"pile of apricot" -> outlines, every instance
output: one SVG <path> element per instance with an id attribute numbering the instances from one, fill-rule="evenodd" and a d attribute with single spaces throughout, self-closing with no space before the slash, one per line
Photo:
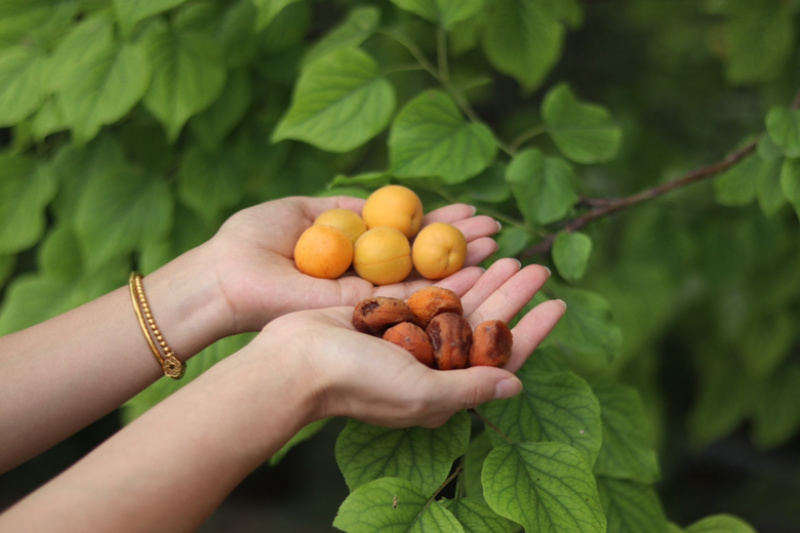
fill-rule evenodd
<path id="1" fill-rule="evenodd" d="M 346 209 L 331 209 L 319 215 L 311 226 L 300 235 L 294 250 L 295 264 L 301 272 L 319 278 L 334 279 L 344 274 L 352 266 L 358 276 L 376 285 L 384 285 L 403 281 L 414 270 L 427 279 L 440 279 L 456 272 L 463 266 L 466 257 L 467 245 L 464 235 L 453 225 L 441 222 L 432 223 L 422 228 L 423 208 L 422 202 L 415 192 L 401 185 L 388 185 L 374 191 L 367 199 L 360 214 Z"/>
<path id="2" fill-rule="evenodd" d="M 440 370 L 462 369 L 471 366 L 486 366 L 503 367 L 510 360 L 513 341 L 513 336 L 507 324 L 499 320 L 484 321 L 472 329 L 470 323 L 463 315 L 461 300 L 455 292 L 442 287 L 430 286 L 414 292 L 407 300 L 377 296 L 364 299 L 356 305 L 353 312 L 352 323 L 358 331 L 380 337 L 405 349 L 425 365 Z"/>

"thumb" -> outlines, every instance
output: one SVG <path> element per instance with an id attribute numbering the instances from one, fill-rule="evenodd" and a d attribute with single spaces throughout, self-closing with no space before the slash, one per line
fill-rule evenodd
<path id="1" fill-rule="evenodd" d="M 452 382 L 440 390 L 447 391 L 456 409 L 467 409 L 476 407 L 492 400 L 505 399 L 515 396 L 522 391 L 523 383 L 512 373 L 503 369 L 488 367 L 472 367 L 464 370 L 441 371 L 442 376 Z"/>

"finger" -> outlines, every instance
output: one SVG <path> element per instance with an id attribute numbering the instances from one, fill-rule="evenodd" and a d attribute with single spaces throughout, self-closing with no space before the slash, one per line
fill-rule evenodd
<path id="1" fill-rule="evenodd" d="M 498 250 L 498 245 L 496 241 L 489 237 L 485 237 L 473 241 L 468 244 L 465 260 L 465 265 L 477 265 L 486 259 L 492 254 Z"/>
<path id="2" fill-rule="evenodd" d="M 472 266 L 463 268 L 450 276 L 441 280 L 429 280 L 421 278 L 411 279 L 402 283 L 382 286 L 377 288 L 374 293 L 375 295 L 392 297 L 404 299 L 411 295 L 415 291 L 433 284 L 448 288 L 461 295 L 469 290 L 483 274 L 483 269 L 475 266 Z"/>
<path id="3" fill-rule="evenodd" d="M 506 322 L 510 321 L 515 315 L 529 303 L 547 280 L 549 276 L 548 270 L 538 265 L 529 265 L 517 272 L 490 294 L 477 306 L 469 316 L 470 320 L 474 325 L 486 320 L 500 320 Z"/>
<path id="4" fill-rule="evenodd" d="M 364 204 L 366 200 L 348 196 L 331 196 L 329 197 L 298 197 L 302 202 L 306 217 L 312 222 L 321 214 L 326 211 L 331 209 L 340 208 L 348 209 L 360 215 Z"/>
<path id="5" fill-rule="evenodd" d="M 513 338 L 512 356 L 505 369 L 515 373 L 544 339 L 549 334 L 566 311 L 566 304 L 561 300 L 549 300 L 538 305 L 523 316 L 512 330 Z"/>
<path id="6" fill-rule="evenodd" d="M 452 223 L 472 217 L 476 211 L 476 207 L 461 203 L 456 203 L 441 207 L 430 212 L 423 217 L 422 224 L 423 227 L 434 222 L 441 222 Z"/>
<path id="7" fill-rule="evenodd" d="M 461 410 L 473 408 L 492 400 L 509 398 L 518 394 L 522 389 L 522 383 L 516 376 L 504 369 L 488 367 L 472 367 L 464 370 L 434 371 L 426 375 L 430 377 L 426 390 L 430 392 L 426 405 L 435 405 L 436 409 L 423 416 L 420 424 L 426 427 L 437 427 L 443 424 L 455 413 Z"/>
<path id="8" fill-rule="evenodd" d="M 520 270 L 520 263 L 516 259 L 508 258 L 502 258 L 492 264 L 470 290 L 462 296 L 462 303 L 465 315 L 469 317 L 478 307 L 485 300 L 504 283 Z"/>
<path id="9" fill-rule="evenodd" d="M 468 243 L 476 239 L 493 235 L 499 231 L 500 227 L 499 223 L 491 217 L 484 215 L 480 215 L 452 222 L 452 224 L 460 230 Z"/>

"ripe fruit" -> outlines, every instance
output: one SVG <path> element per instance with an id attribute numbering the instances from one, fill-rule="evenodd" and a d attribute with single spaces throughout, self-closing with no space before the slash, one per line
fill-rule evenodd
<path id="1" fill-rule="evenodd" d="M 460 298 L 454 291 L 442 287 L 430 286 L 416 291 L 408 298 L 407 304 L 414 316 L 415 322 L 423 328 L 427 327 L 433 317 L 444 312 L 454 312 L 458 314 L 463 314 L 463 310 Z"/>
<path id="2" fill-rule="evenodd" d="M 314 225 L 325 225 L 335 227 L 344 233 L 353 244 L 358 238 L 358 237 L 366 231 L 366 225 L 363 219 L 356 213 L 347 209 L 341 208 L 333 208 L 322 213 L 314 220 Z"/>
<path id="3" fill-rule="evenodd" d="M 351 264 L 354 256 L 354 247 L 346 235 L 339 230 L 331 226 L 313 225 L 302 233 L 295 246 L 294 257 L 297 268 L 304 273 L 318 278 L 331 279 L 337 278 L 345 272 Z"/>
<path id="4" fill-rule="evenodd" d="M 410 240 L 416 235 L 420 228 L 423 216 L 423 206 L 419 197 L 409 188 L 399 185 L 388 185 L 375 190 L 367 199 L 363 207 L 362 216 L 368 229 L 384 226 L 392 227 L 398 230 Z"/>
<path id="5" fill-rule="evenodd" d="M 467 251 L 467 241 L 459 229 L 449 223 L 437 222 L 429 225 L 421 230 L 414 240 L 412 251 L 412 257 L 414 268 L 424 277 L 428 279 L 440 279 L 455 273 L 464 265 Z"/>
<path id="6" fill-rule="evenodd" d="M 513 341 L 512 333 L 506 323 L 498 320 L 489 320 L 476 325 L 473 335 L 473 341 L 469 355 L 470 366 L 487 366 L 502 367 L 510 360 Z"/>
<path id="7" fill-rule="evenodd" d="M 389 327 L 400 323 L 409 321 L 413 319 L 413 315 L 410 309 L 404 301 L 396 298 L 376 296 L 362 300 L 355 306 L 352 319 L 354 327 L 359 331 L 375 335 L 380 335 Z"/>
<path id="8" fill-rule="evenodd" d="M 368 229 L 354 244 L 353 264 L 358 275 L 376 285 L 382 285 L 400 282 L 408 276 L 412 269 L 411 250 L 410 243 L 403 233 L 396 229 L 385 226 Z"/>

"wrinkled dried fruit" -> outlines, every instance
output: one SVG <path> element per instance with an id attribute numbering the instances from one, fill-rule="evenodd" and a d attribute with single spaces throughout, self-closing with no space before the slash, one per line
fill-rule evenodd
<path id="1" fill-rule="evenodd" d="M 410 322 L 402 322 L 386 330 L 382 338 L 407 350 L 421 362 L 430 367 L 435 368 L 436 364 L 432 345 L 426 332 L 418 326 Z"/>
<path id="2" fill-rule="evenodd" d="M 381 336 L 386 329 L 396 324 L 413 321 L 413 314 L 405 301 L 395 298 L 377 296 L 364 299 L 354 307 L 352 322 L 356 330 L 373 335 Z"/>
<path id="3" fill-rule="evenodd" d="M 414 292 L 408 299 L 407 303 L 415 317 L 416 321 L 422 328 L 426 328 L 432 319 L 437 315 L 446 312 L 453 312 L 460 315 L 463 314 L 463 310 L 460 298 L 454 291 L 442 287 L 430 286 Z"/>
<path id="4" fill-rule="evenodd" d="M 469 357 L 472 340 L 472 331 L 469 323 L 461 314 L 450 312 L 445 312 L 434 317 L 426 329 L 432 345 L 437 366 L 441 370 L 446 370 L 466 368 L 469 363 Z"/>
<path id="5" fill-rule="evenodd" d="M 498 320 L 484 321 L 477 325 L 473 334 L 473 340 L 470 352 L 469 361 L 470 366 L 488 366 L 501 367 L 507 364 L 511 356 L 513 341 L 513 336 L 507 324 Z"/>

